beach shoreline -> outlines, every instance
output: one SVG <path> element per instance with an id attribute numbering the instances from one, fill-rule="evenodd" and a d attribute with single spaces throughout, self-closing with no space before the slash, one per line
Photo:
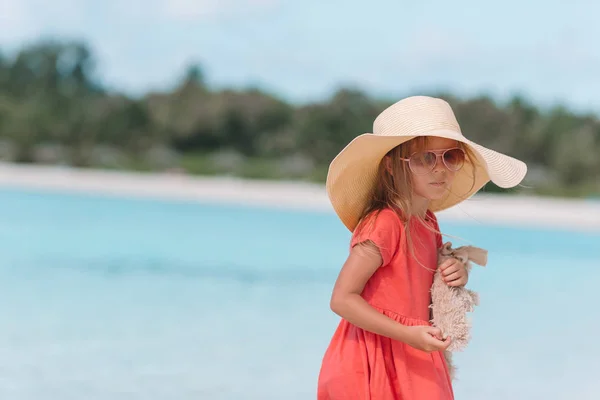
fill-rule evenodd
<path id="1" fill-rule="evenodd" d="M 225 177 L 201 177 L 175 173 L 141 173 L 125 171 L 83 169 L 67 167 L 0 163 L 0 187 L 30 190 L 98 195 L 190 201 L 194 202 L 269 207 L 312 211 L 333 212 L 323 185 L 302 182 L 249 180 Z M 439 221 L 474 221 L 478 223 L 504 224 L 565 229 L 600 231 L 600 202 L 588 200 L 480 193 L 459 205 L 438 213 Z"/>

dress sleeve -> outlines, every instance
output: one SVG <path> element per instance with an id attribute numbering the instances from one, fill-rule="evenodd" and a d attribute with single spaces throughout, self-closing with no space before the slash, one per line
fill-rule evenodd
<path id="1" fill-rule="evenodd" d="M 355 230 L 352 236 L 351 243 L 351 248 L 358 244 L 367 241 L 371 241 L 378 247 L 383 261 L 382 266 L 388 265 L 399 249 L 400 243 L 404 228 L 398 216 L 392 210 L 387 209 L 380 211 L 376 211 L 365 218 Z"/>

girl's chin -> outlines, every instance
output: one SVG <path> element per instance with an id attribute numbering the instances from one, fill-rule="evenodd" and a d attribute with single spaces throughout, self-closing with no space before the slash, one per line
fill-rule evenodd
<path id="1" fill-rule="evenodd" d="M 438 200 L 443 199 L 446 195 L 447 197 L 447 192 L 446 188 L 440 188 L 436 190 L 429 190 L 424 197 L 428 199 L 429 200 Z"/>

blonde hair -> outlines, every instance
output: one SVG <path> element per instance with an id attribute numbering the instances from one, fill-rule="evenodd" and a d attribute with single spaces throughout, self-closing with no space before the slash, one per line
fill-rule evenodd
<path id="1" fill-rule="evenodd" d="M 421 262 L 414 256 L 414 248 L 409 227 L 412 219 L 416 219 L 428 229 L 438 234 L 443 235 L 440 231 L 429 224 L 424 215 L 420 215 L 414 208 L 411 200 L 414 190 L 412 175 L 408 163 L 400 158 L 409 158 L 412 153 L 426 149 L 430 138 L 426 136 L 419 136 L 391 149 L 381 161 L 378 168 L 376 183 L 369 200 L 360 217 L 357 229 L 365 229 L 364 223 L 367 218 L 373 214 L 374 218 L 368 218 L 372 227 L 378 213 L 384 209 L 388 208 L 394 211 L 403 223 L 409 249 L 414 258 Z M 473 166 L 474 175 L 472 179 L 472 185 L 475 186 L 475 156 L 470 148 L 459 141 L 457 146 L 465 151 L 465 163 Z M 390 160 L 389 172 L 386 157 Z"/>

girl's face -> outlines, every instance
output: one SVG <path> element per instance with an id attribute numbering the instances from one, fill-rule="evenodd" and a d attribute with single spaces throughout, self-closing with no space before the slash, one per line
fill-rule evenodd
<path id="1" fill-rule="evenodd" d="M 414 168 L 410 168 L 413 184 L 413 193 L 420 197 L 429 200 L 435 200 L 442 199 L 451 186 L 457 172 L 447 167 L 443 160 L 443 154 L 444 150 L 459 148 L 459 143 L 454 140 L 437 137 L 430 137 L 427 142 L 427 146 L 415 155 L 411 152 L 413 159 L 411 163 Z M 446 154 L 446 163 L 452 166 L 464 162 L 464 153 L 454 150 Z M 437 154 L 434 167 L 430 170 L 422 166 L 432 161 L 431 153 L 426 157 L 419 157 L 419 155 L 424 156 L 423 151 L 432 151 Z"/>

